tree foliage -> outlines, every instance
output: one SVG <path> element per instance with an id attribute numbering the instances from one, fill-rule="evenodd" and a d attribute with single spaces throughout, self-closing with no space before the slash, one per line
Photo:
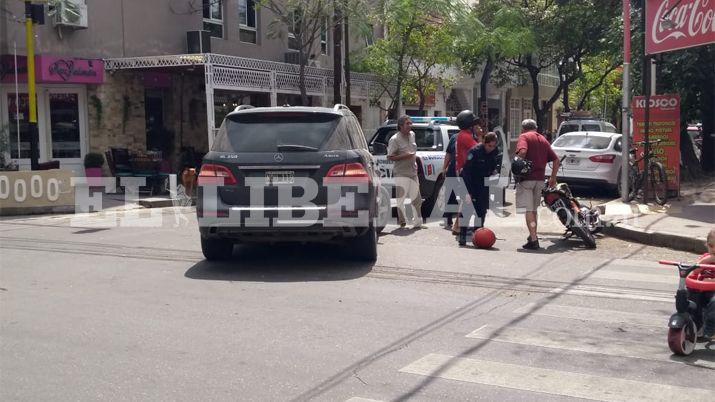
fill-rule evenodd
<path id="1" fill-rule="evenodd" d="M 306 63 L 313 54 L 313 49 L 320 37 L 322 31 L 327 28 L 326 22 L 333 13 L 333 0 L 259 0 L 256 4 L 256 8 L 262 8 L 270 11 L 274 17 L 268 25 L 268 36 L 274 38 L 288 38 L 294 43 L 299 55 L 299 85 L 302 105 L 309 105 L 306 87 L 305 78 Z"/>
<path id="2" fill-rule="evenodd" d="M 448 0 L 384 0 L 376 9 L 373 18 L 387 28 L 385 37 L 378 40 L 366 49 L 360 64 L 362 69 L 377 75 L 382 89 L 381 93 L 375 94 L 378 99 L 384 95 L 389 96 L 390 104 L 387 109 L 392 116 L 401 109 L 403 93 L 411 88 L 421 97 L 422 108 L 424 104 L 424 97 L 439 81 L 441 68 L 455 59 L 451 50 L 453 18 L 462 5 Z"/>

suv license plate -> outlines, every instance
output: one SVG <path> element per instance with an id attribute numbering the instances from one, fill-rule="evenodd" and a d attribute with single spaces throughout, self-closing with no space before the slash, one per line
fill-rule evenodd
<path id="1" fill-rule="evenodd" d="M 567 164 L 573 165 L 577 165 L 579 164 L 579 160 L 575 158 L 567 158 L 566 160 Z"/>
<path id="2" fill-rule="evenodd" d="M 271 171 L 265 173 L 265 181 L 266 185 L 270 185 L 293 184 L 294 182 L 294 171 Z"/>

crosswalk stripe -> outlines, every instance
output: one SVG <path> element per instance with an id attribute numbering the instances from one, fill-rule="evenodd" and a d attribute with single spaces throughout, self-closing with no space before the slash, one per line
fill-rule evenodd
<path id="1" fill-rule="evenodd" d="M 622 291 L 616 291 L 612 288 L 602 286 L 586 285 L 575 285 L 577 286 L 559 287 L 551 289 L 549 293 L 570 295 L 577 296 L 593 296 L 597 297 L 621 299 L 628 300 L 649 301 L 671 303 L 673 302 L 673 296 L 664 292 L 650 291 L 646 291 L 634 289 L 626 289 Z"/>
<path id="2" fill-rule="evenodd" d="M 609 323 L 622 323 L 630 325 L 664 328 L 668 320 L 669 315 L 660 315 L 618 311 L 581 307 L 549 304 L 539 305 L 536 303 L 530 303 L 514 310 L 514 314 L 523 314 L 561 318 L 584 320 Z"/>
<path id="3" fill-rule="evenodd" d="M 589 353 L 661 361 L 678 362 L 670 359 L 671 353 L 667 347 L 665 331 L 660 343 L 656 344 L 611 338 L 605 339 L 601 336 L 581 335 L 577 337 L 569 333 L 512 327 L 497 329 L 491 326 L 482 326 L 465 337 L 470 338 L 481 339 L 499 342 Z M 703 360 L 695 360 L 691 357 L 687 361 L 691 365 L 715 369 L 715 362 Z M 627 337 L 624 333 L 623 338 Z"/>
<path id="4" fill-rule="evenodd" d="M 641 401 L 646 402 L 682 400 L 712 402 L 715 398 L 715 391 L 628 380 L 518 365 L 466 358 L 461 358 L 440 354 L 429 354 L 401 369 L 401 372 L 500 387 L 541 393 L 602 401 Z"/>
<path id="5" fill-rule="evenodd" d="M 674 275 L 645 274 L 641 273 L 610 271 L 612 270 L 607 270 L 603 271 L 597 271 L 590 275 L 589 278 L 593 278 L 614 280 L 623 281 L 623 283 L 638 282 L 672 284 L 673 286 L 677 286 L 678 278 Z"/>

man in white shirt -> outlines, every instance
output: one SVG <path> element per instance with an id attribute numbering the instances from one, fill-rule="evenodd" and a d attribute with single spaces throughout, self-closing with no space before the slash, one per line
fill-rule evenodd
<path id="1" fill-rule="evenodd" d="M 413 219 L 412 225 L 417 229 L 423 228 L 423 219 L 421 213 L 422 200 L 420 192 L 417 171 L 416 156 L 417 148 L 414 131 L 411 132 L 412 122 L 408 115 L 402 115 L 397 119 L 398 132 L 390 138 L 387 149 L 387 158 L 393 162 L 393 177 L 395 181 L 397 193 L 398 220 L 401 228 L 407 225 L 406 214 L 404 202 L 405 198 L 409 198 L 413 209 L 412 213 Z"/>

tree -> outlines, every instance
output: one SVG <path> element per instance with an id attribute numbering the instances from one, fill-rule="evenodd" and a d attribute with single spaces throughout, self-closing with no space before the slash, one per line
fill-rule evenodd
<path id="1" fill-rule="evenodd" d="M 621 2 L 617 0 L 586 0 L 575 2 L 548 0 L 523 0 L 510 6 L 521 13 L 525 27 L 531 31 L 538 49 L 524 52 L 508 61 L 510 65 L 525 70 L 530 78 L 533 93 L 532 102 L 539 130 L 544 130 L 546 121 L 546 115 L 564 91 L 568 92 L 569 86 L 581 76 L 583 69 L 582 61 L 585 57 L 601 52 L 603 45 L 601 40 L 613 26 L 613 20 L 619 15 Z M 559 84 L 552 96 L 542 103 L 540 97 L 539 73 L 555 67 L 559 75 Z M 570 102 L 567 95 L 566 103 Z"/>
<path id="2" fill-rule="evenodd" d="M 373 17 L 387 28 L 385 37 L 377 41 L 367 48 L 361 64 L 362 69 L 377 74 L 382 90 L 378 95 L 378 99 L 386 94 L 391 100 L 387 109 L 391 117 L 395 117 L 402 106 L 402 96 L 405 84 L 420 59 L 420 52 L 425 51 L 426 44 L 434 44 L 435 38 L 431 37 L 440 31 L 432 29 L 432 25 L 448 25 L 453 14 L 460 8 L 448 0 L 384 0 Z M 426 78 L 419 80 L 419 86 L 426 87 L 429 79 Z M 426 65 L 420 65 L 423 72 Z M 442 49 L 430 49 L 438 52 Z"/>
<path id="3" fill-rule="evenodd" d="M 333 13 L 333 2 L 329 0 L 260 0 L 255 7 L 267 9 L 272 12 L 274 16 L 268 27 L 269 37 L 288 37 L 293 49 L 298 50 L 299 68 L 299 86 L 302 105 L 309 105 L 305 80 L 305 71 L 308 60 L 313 54 L 313 48 L 320 38 L 322 30 L 327 29 L 326 21 Z"/>
<path id="4" fill-rule="evenodd" d="M 473 6 L 470 12 L 463 15 L 458 24 L 458 32 L 456 40 L 456 51 L 460 56 L 463 71 L 471 76 L 481 69 L 482 73 L 480 80 L 480 94 L 478 110 L 482 111 L 482 105 L 486 105 L 487 99 L 487 86 L 494 70 L 500 63 L 521 53 L 535 49 L 532 33 L 526 26 L 521 14 L 512 8 L 504 7 L 502 0 L 483 0 Z M 482 118 L 487 117 L 482 113 Z"/>

